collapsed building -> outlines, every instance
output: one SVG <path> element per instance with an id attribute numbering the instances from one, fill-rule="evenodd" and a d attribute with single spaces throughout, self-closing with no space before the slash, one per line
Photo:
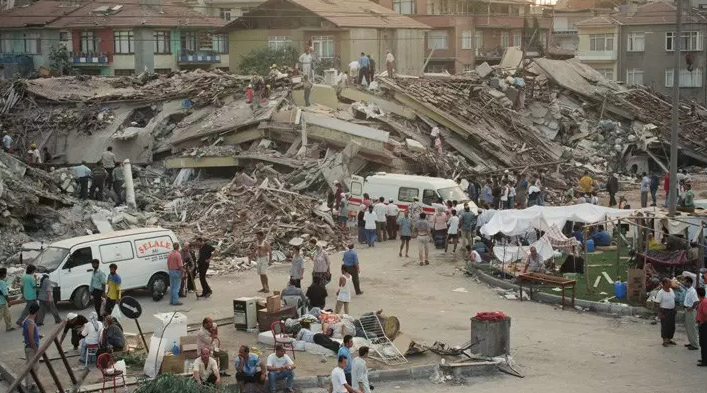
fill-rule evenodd
<path id="1" fill-rule="evenodd" d="M 293 239 L 317 237 L 338 248 L 346 242 L 346 235 L 336 227 L 326 207 L 326 196 L 334 190 L 334 182 L 355 175 L 381 171 L 422 174 L 459 179 L 484 179 L 507 169 L 521 173 L 544 172 L 549 201 L 559 202 L 562 192 L 586 169 L 601 179 L 610 172 L 637 173 L 665 167 L 669 145 L 670 102 L 644 87 L 628 87 L 613 83 L 577 60 L 523 59 L 521 52 L 509 47 L 499 66 L 481 65 L 463 77 L 429 73 L 421 77 L 400 75 L 391 80 L 383 74 L 368 88 L 314 84 L 310 100 L 315 104 L 305 107 L 299 77 L 284 75 L 272 81 L 273 89 L 263 107 L 246 102 L 245 89 L 251 78 L 213 70 L 113 78 L 66 77 L 3 82 L 0 121 L 19 146 L 14 157 L 0 153 L 0 231 L 24 234 L 3 237 L 3 260 L 16 255 L 21 243 L 31 240 L 45 241 L 90 232 L 154 225 L 172 228 L 182 237 L 204 236 L 219 244 L 225 257 L 243 257 L 256 229 L 268 230 L 275 234 L 273 241 L 281 250 Z M 94 163 L 109 145 L 119 159 L 129 159 L 134 165 L 138 211 L 130 211 L 107 202 L 78 202 L 70 167 L 83 161 Z M 681 105 L 680 153 L 683 164 L 706 163 L 704 108 L 687 102 Z M 49 151 L 53 160 L 38 167 L 24 164 L 22 150 L 32 142 Z M 432 149 L 431 128 L 440 128 L 443 142 L 442 153 Z"/>

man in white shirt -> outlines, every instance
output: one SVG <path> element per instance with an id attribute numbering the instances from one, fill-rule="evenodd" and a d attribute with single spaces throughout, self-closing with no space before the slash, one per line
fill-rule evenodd
<path id="1" fill-rule="evenodd" d="M 387 230 L 388 240 L 395 240 L 397 235 L 398 228 L 397 227 L 397 221 L 399 213 L 399 207 L 395 204 L 393 199 L 390 199 L 387 207 L 386 212 Z"/>
<path id="2" fill-rule="evenodd" d="M 691 350 L 695 350 L 699 349 L 697 329 L 696 318 L 696 306 L 699 301 L 696 290 L 693 284 L 693 279 L 687 275 L 684 279 L 684 285 L 688 287 L 685 295 L 683 304 L 684 308 L 685 321 L 684 322 L 689 343 L 684 346 Z"/>
<path id="3" fill-rule="evenodd" d="M 456 252 L 458 241 L 459 219 L 456 213 L 456 209 L 452 209 L 451 214 L 447 222 L 448 227 L 447 230 L 447 238 L 445 244 L 445 252 L 447 252 L 449 243 L 453 242 L 454 245 L 453 252 Z"/>
<path id="4" fill-rule="evenodd" d="M 433 127 L 430 134 L 431 140 L 431 147 L 434 148 L 436 147 L 436 141 L 440 136 L 440 131 L 438 127 L 436 126 L 434 127 Z"/>
<path id="5" fill-rule="evenodd" d="M 329 389 L 329 393 L 363 393 L 359 390 L 354 388 L 347 383 L 345 375 L 344 370 L 347 364 L 347 357 L 344 355 L 340 355 L 338 358 L 338 366 L 334 368 L 331 374 L 331 378 L 332 384 L 331 388 Z"/>
<path id="6" fill-rule="evenodd" d="M 266 366 L 268 373 L 268 379 L 270 392 L 276 392 L 276 384 L 278 380 L 286 379 L 286 384 L 285 393 L 293 393 L 293 383 L 295 375 L 294 369 L 295 371 L 296 366 L 286 353 L 284 347 L 279 343 L 275 348 L 275 353 L 269 355 L 266 362 Z"/>
<path id="7" fill-rule="evenodd" d="M 374 205 L 373 210 L 376 214 L 376 235 L 379 241 L 387 241 L 386 222 L 386 218 L 387 208 L 384 197 L 380 197 L 379 202 Z"/>
<path id="8" fill-rule="evenodd" d="M 367 243 L 369 247 L 373 247 L 376 239 L 376 228 L 377 216 L 374 210 L 373 205 L 370 205 L 364 215 L 363 219 L 365 224 L 363 229 L 365 230 Z"/>
<path id="9" fill-rule="evenodd" d="M 369 382 L 368 376 L 368 372 L 366 363 L 365 359 L 368 355 L 369 349 L 366 345 L 359 348 L 359 356 L 353 360 L 352 375 L 352 382 L 354 387 L 358 388 L 361 392 L 366 393 L 371 393 L 371 386 Z"/>
<path id="10" fill-rule="evenodd" d="M 541 196 L 540 198 L 541 191 L 540 187 L 535 184 L 534 184 L 529 187 L 528 192 L 528 207 L 530 207 L 541 204 Z"/>
<path id="11" fill-rule="evenodd" d="M 195 360 L 192 369 L 194 379 L 198 384 L 205 385 L 213 385 L 220 386 L 221 384 L 219 369 L 215 359 L 210 356 L 210 348 L 201 348 L 200 357 Z"/>
<path id="12" fill-rule="evenodd" d="M 351 76 L 353 84 L 357 84 L 357 77 L 359 72 L 360 66 L 357 60 L 350 62 L 349 65 L 349 75 Z"/>
<path id="13" fill-rule="evenodd" d="M 387 74 L 388 78 L 393 78 L 394 76 L 394 65 L 395 59 L 390 50 L 386 50 L 386 64 Z"/>
<path id="14" fill-rule="evenodd" d="M 313 59 L 309 52 L 309 48 L 307 48 L 303 54 L 299 57 L 298 61 L 302 70 L 302 74 L 308 76 L 313 81 L 312 63 Z"/>
<path id="15" fill-rule="evenodd" d="M 672 284 L 670 278 L 663 278 L 661 283 L 662 287 L 655 296 L 654 302 L 659 304 L 658 316 L 661 322 L 661 337 L 663 341 L 662 345 L 666 347 L 670 345 L 677 345 L 673 340 L 675 329 L 675 325 L 676 309 L 675 294 L 672 288 Z"/>
<path id="16" fill-rule="evenodd" d="M 527 259 L 523 273 L 531 273 L 535 272 L 540 273 L 547 273 L 545 267 L 544 262 L 541 256 L 537 253 L 537 249 L 532 245 L 530 248 L 530 253 Z"/>

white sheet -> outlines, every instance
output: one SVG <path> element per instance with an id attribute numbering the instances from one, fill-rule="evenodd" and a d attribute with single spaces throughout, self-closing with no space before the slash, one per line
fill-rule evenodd
<path id="1" fill-rule="evenodd" d="M 300 341 L 290 337 L 288 341 L 293 342 L 295 351 L 303 351 L 318 355 L 334 356 L 334 353 L 330 350 L 317 344 Z M 259 343 L 274 347 L 274 339 L 271 331 L 259 332 L 257 340 Z M 354 346 L 351 351 L 362 346 L 371 346 L 370 342 L 367 339 L 359 337 L 353 337 Z M 335 341 L 342 343 L 342 339 L 331 338 Z"/>
<path id="2" fill-rule="evenodd" d="M 495 246 L 493 250 L 495 258 L 504 263 L 509 263 L 520 260 L 524 261 L 530 253 L 530 247 L 532 246 L 536 247 L 538 253 L 542 258 L 543 261 L 549 260 L 554 254 L 554 250 L 548 239 L 546 237 L 542 237 L 541 239 L 533 243 L 529 246 L 520 246 L 522 247 L 514 246 Z"/>

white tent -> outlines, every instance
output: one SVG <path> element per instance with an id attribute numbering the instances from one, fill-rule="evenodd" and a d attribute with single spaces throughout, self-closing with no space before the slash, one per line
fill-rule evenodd
<path id="1" fill-rule="evenodd" d="M 501 233 L 507 236 L 522 235 L 533 229 L 548 231 L 553 224 L 562 229 L 567 221 L 590 223 L 602 222 L 610 219 L 628 217 L 636 212 L 632 210 L 617 209 L 590 204 L 580 204 L 565 206 L 535 206 L 521 210 L 514 209 L 497 211 L 487 224 L 481 227 L 481 234 L 488 237 Z"/>

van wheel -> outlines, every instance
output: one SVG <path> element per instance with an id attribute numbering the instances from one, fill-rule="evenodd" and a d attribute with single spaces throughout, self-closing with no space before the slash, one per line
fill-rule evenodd
<path id="1" fill-rule="evenodd" d="M 159 273 L 152 276 L 148 284 L 148 291 L 153 294 L 157 292 L 165 294 L 169 285 L 169 279 L 167 275 L 163 273 Z"/>
<path id="2" fill-rule="evenodd" d="M 82 310 L 87 308 L 90 302 L 91 298 L 87 288 L 85 287 L 79 287 L 74 293 L 72 299 L 73 304 L 76 309 Z"/>

